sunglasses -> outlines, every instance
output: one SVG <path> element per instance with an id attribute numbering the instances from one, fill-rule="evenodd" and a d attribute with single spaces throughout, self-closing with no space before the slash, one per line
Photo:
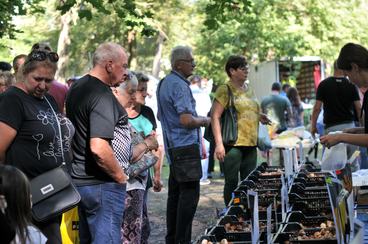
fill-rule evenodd
<path id="1" fill-rule="evenodd" d="M 48 44 L 44 44 L 46 43 L 39 45 L 41 44 L 37 43 L 33 45 L 31 49 L 32 50 L 37 50 L 42 49 L 46 50 L 50 52 L 52 51 L 50 47 L 49 48 Z"/>
<path id="2" fill-rule="evenodd" d="M 47 59 L 47 58 L 52 62 L 56 63 L 59 59 L 59 57 L 57 53 L 53 52 L 48 52 L 37 50 L 33 51 L 28 55 L 28 62 L 33 61 L 43 61 Z"/>

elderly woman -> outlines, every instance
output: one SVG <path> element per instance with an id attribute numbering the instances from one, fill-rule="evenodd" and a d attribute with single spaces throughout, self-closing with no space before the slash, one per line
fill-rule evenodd
<path id="1" fill-rule="evenodd" d="M 343 70 L 345 76 L 349 77 L 349 80 L 360 88 L 368 88 L 368 50 L 364 47 L 358 44 L 350 43 L 345 44 L 340 51 L 339 56 L 337 60 L 337 65 L 339 69 Z M 345 133 L 337 134 L 332 134 L 324 136 L 320 138 L 322 144 L 328 147 L 334 146 L 338 143 L 342 142 L 355 145 L 361 146 L 368 147 L 368 92 L 364 93 L 364 98 L 362 108 L 364 112 L 364 127 L 360 127 L 352 128 L 344 130 Z"/>
<path id="2" fill-rule="evenodd" d="M 8 89 L 9 87 L 15 83 L 15 78 L 13 74 L 9 71 L 0 71 L 0 93 L 2 93 Z"/>
<path id="3" fill-rule="evenodd" d="M 216 146 L 215 151 L 215 155 L 217 159 L 224 162 L 224 174 L 225 178 L 224 193 L 224 200 L 226 207 L 231 199 L 233 190 L 237 187 L 238 183 L 239 175 L 241 180 L 245 179 L 252 170 L 256 167 L 257 159 L 257 138 L 259 122 L 266 123 L 270 122 L 266 116 L 260 113 L 260 107 L 253 91 L 246 82 L 248 75 L 248 65 L 244 56 L 233 56 L 229 57 L 225 67 L 226 72 L 230 79 L 227 84 L 219 86 L 215 94 L 215 99 L 212 107 L 211 122 Z M 227 106 L 229 100 L 228 89 L 230 89 L 234 99 L 235 107 L 237 112 L 238 128 L 238 138 L 234 145 L 224 145 L 222 137 L 220 120 L 223 113 Z"/>
<path id="4" fill-rule="evenodd" d="M 64 159 L 67 164 L 71 161 L 71 152 L 70 148 L 71 142 L 74 132 L 74 128 L 70 121 L 59 113 L 57 105 L 53 97 L 47 94 L 54 77 L 57 68 L 58 54 L 46 50 L 39 49 L 33 51 L 27 56 L 26 60 L 21 69 L 22 80 L 18 82 L 3 93 L 0 99 L 0 163 L 13 165 L 22 171 L 30 180 L 39 175 L 61 165 Z M 48 239 L 48 243 L 61 243 L 60 226 L 61 215 L 45 222 L 33 222 Z M 62 139 L 59 135 L 58 124 L 60 124 L 62 136 Z M 53 115 L 57 113 L 57 117 Z"/>
<path id="5" fill-rule="evenodd" d="M 144 172 L 141 174 L 128 180 L 126 191 L 125 207 L 122 230 L 122 243 L 128 243 L 132 244 L 137 243 L 148 243 L 149 231 L 149 226 L 146 203 L 147 183 L 150 181 L 148 172 Z M 136 131 L 143 134 L 145 138 L 144 142 L 133 146 L 132 150 L 132 154 L 128 161 L 133 162 L 138 160 L 148 151 L 157 149 L 158 144 L 153 133 L 154 124 L 150 119 L 154 118 L 152 110 L 151 111 L 151 116 L 147 116 L 148 111 L 148 107 L 144 107 L 140 104 L 137 105 L 136 96 L 137 88 L 139 87 L 137 78 L 131 74 L 129 79 L 121 84 L 114 92 L 117 99 L 127 111 L 129 118 L 130 125 L 133 126 Z M 113 142 L 114 149 L 118 159 L 121 152 L 115 150 L 115 138 Z M 123 168 L 128 168 L 127 164 L 122 163 Z M 120 143 L 120 148 L 128 144 Z M 139 107 L 139 113 L 137 114 L 137 107 Z"/>

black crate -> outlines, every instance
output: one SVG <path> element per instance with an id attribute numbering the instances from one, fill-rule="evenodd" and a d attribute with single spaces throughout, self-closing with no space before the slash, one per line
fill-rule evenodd
<path id="1" fill-rule="evenodd" d="M 278 232 L 275 243 L 290 243 L 294 244 L 299 243 L 301 244 L 306 243 L 317 244 L 315 243 L 331 244 L 335 244 L 337 243 L 336 236 L 335 237 L 323 238 L 316 238 L 314 234 L 317 232 L 322 233 L 320 232 L 325 232 L 327 231 L 333 234 L 335 234 L 335 229 L 333 228 L 327 228 L 323 229 L 319 228 L 304 228 L 298 223 L 289 223 L 285 225 L 284 226 L 280 232 Z M 302 232 L 306 235 L 304 236 L 310 237 L 307 239 L 302 239 L 302 237 L 298 235 L 300 234 L 298 233 Z"/>

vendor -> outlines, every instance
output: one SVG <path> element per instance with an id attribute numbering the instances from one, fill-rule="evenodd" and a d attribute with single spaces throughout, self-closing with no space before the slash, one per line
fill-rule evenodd
<path id="1" fill-rule="evenodd" d="M 341 51 L 337 60 L 337 65 L 339 69 L 343 70 L 344 75 L 348 77 L 350 81 L 356 85 L 360 88 L 368 88 L 368 50 L 364 47 L 358 44 L 348 43 L 342 47 Z M 328 147 L 328 148 L 342 142 L 355 145 L 368 147 L 368 100 L 368 93 L 365 93 L 362 108 L 364 112 L 364 123 L 365 127 L 359 127 L 343 130 L 344 133 L 328 135 L 324 136 L 320 138 L 321 143 Z"/>

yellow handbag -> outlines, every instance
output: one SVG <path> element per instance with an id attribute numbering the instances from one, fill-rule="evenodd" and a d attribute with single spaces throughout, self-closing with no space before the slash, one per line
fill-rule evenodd
<path id="1" fill-rule="evenodd" d="M 74 207 L 68 211 L 64 213 L 63 212 L 61 225 L 60 230 L 62 238 L 62 243 L 65 244 L 78 244 L 80 243 L 79 236 L 79 224 L 78 207 Z"/>

